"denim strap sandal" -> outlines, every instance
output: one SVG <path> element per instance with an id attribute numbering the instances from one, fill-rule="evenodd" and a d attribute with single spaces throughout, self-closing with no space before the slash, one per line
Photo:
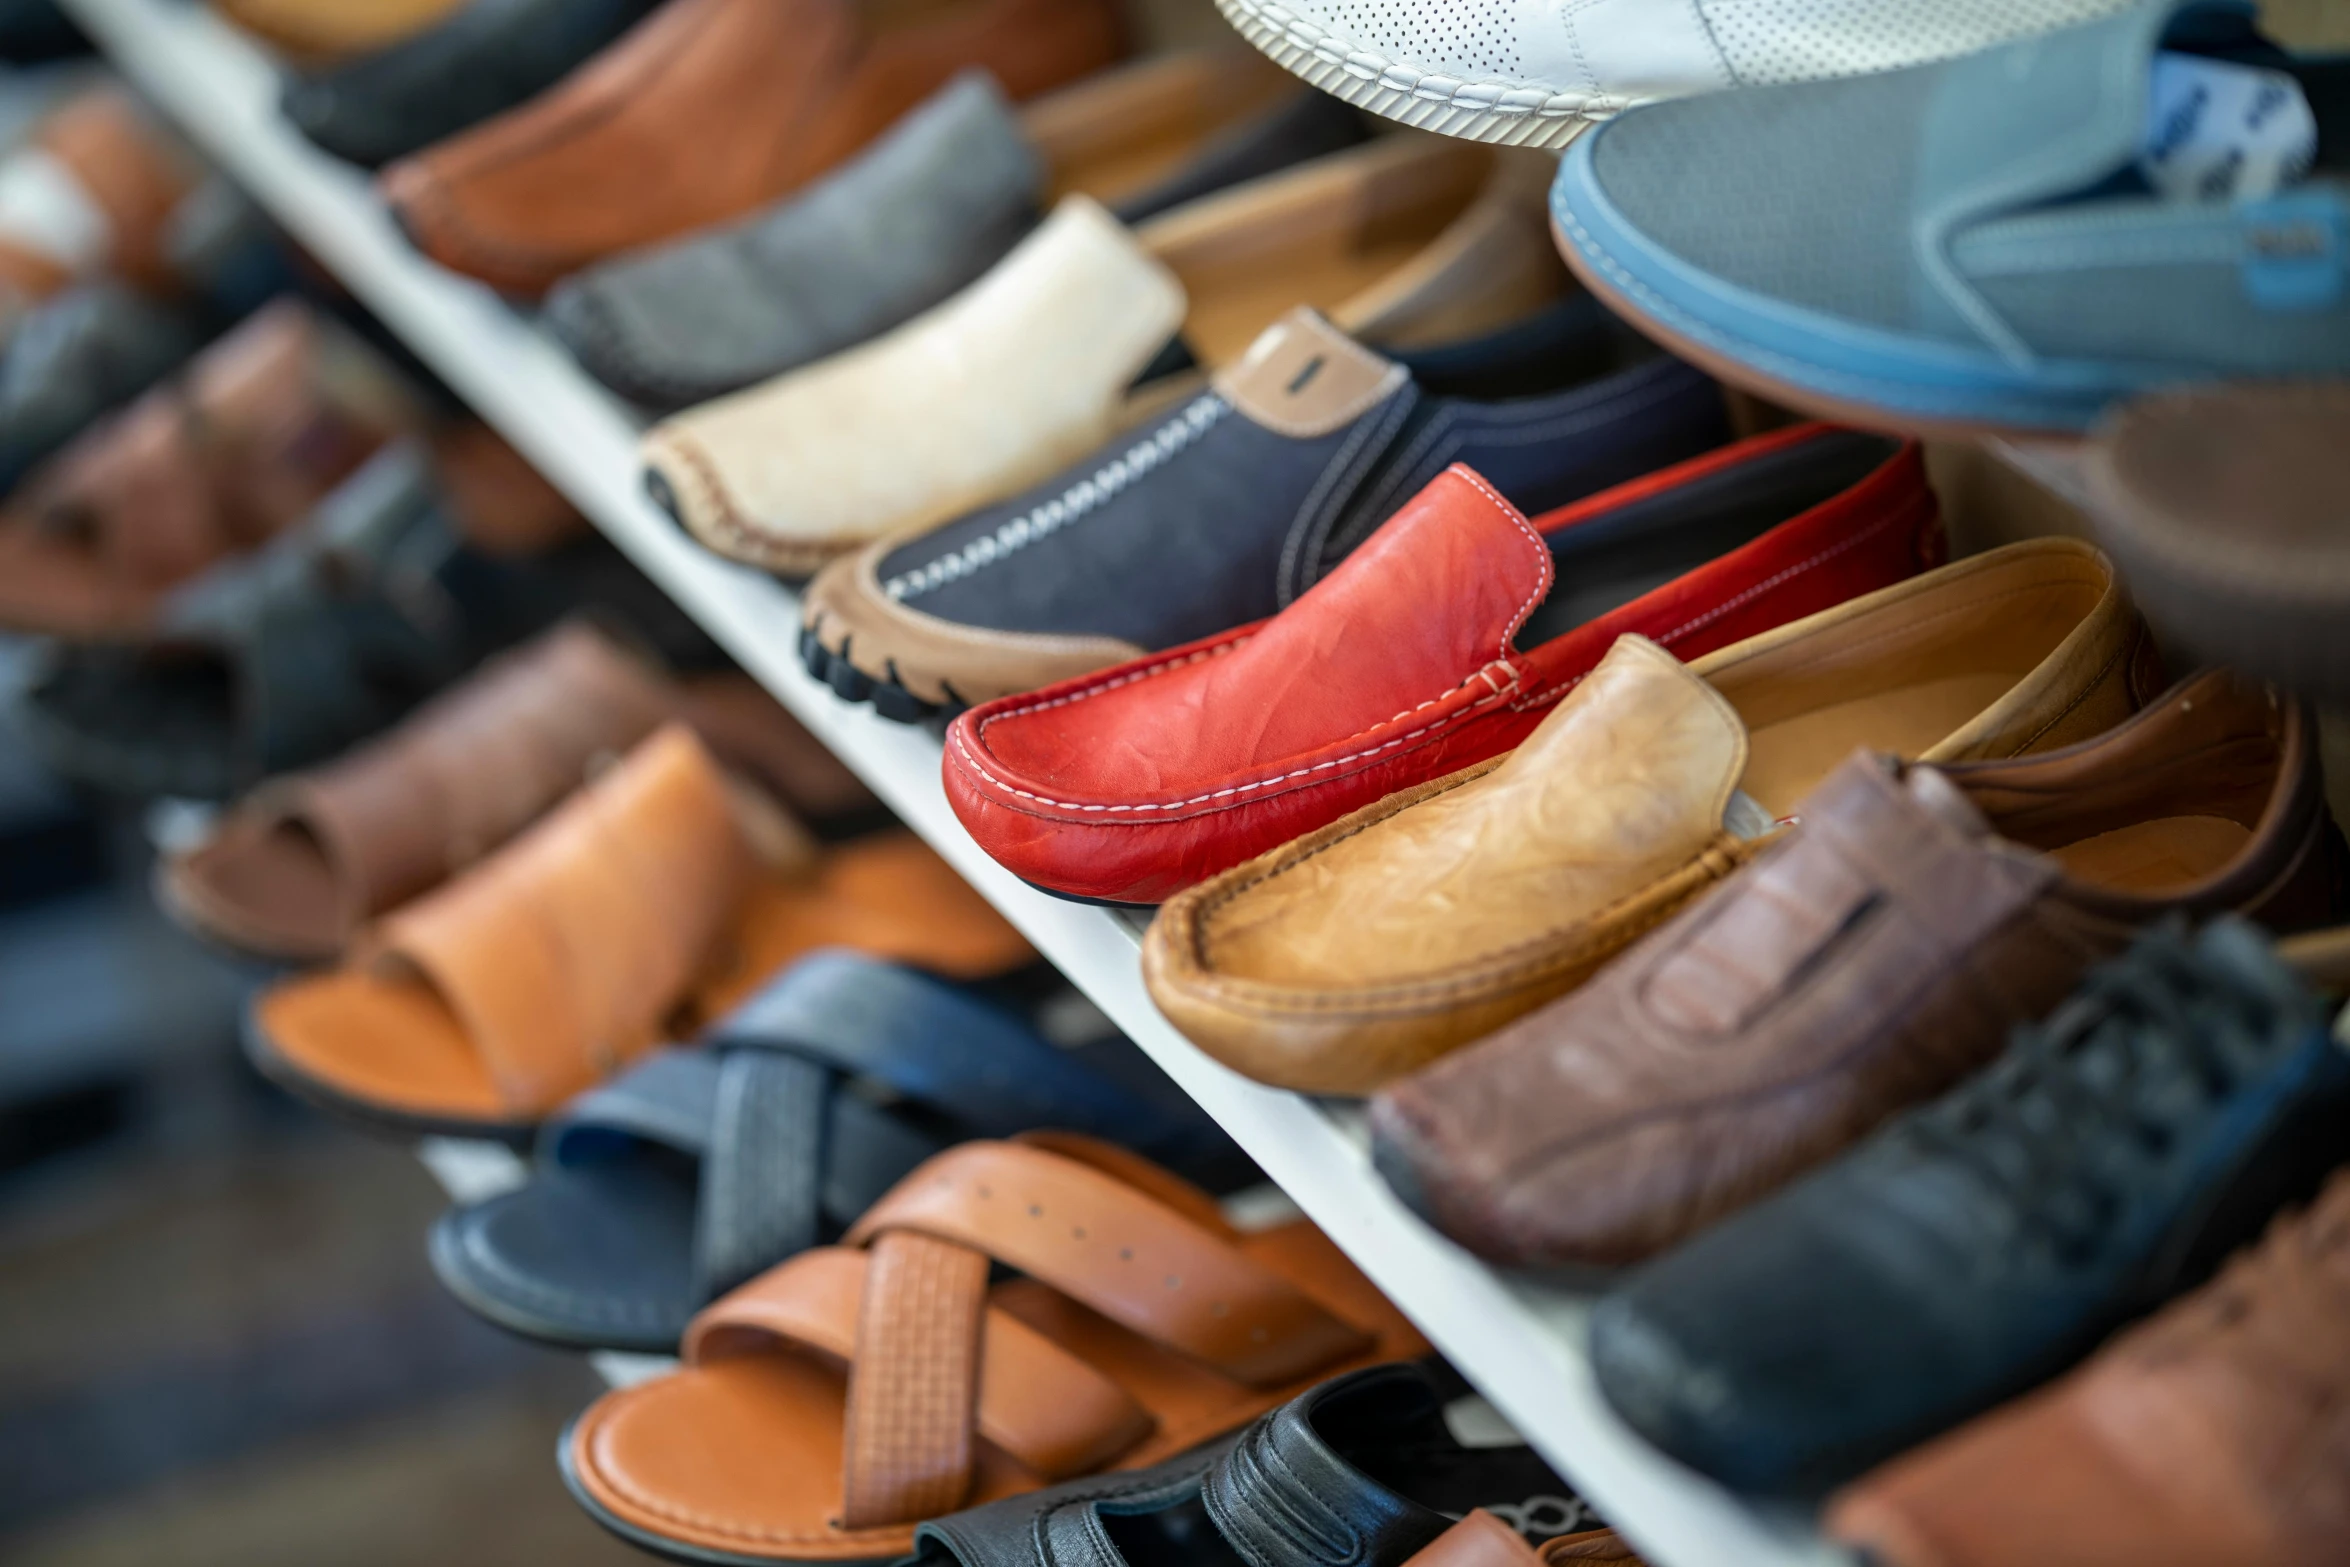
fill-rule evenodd
<path id="1" fill-rule="evenodd" d="M 1115 1138 L 1179 1165 L 1229 1146 L 1196 1109 L 1165 1107 L 1117 1084 L 992 1001 L 923 974 L 846 950 L 826 949 L 801 960 L 715 1026 L 697 1048 L 659 1050 L 607 1085 L 584 1094 L 549 1122 L 540 1140 L 538 1168 L 527 1186 L 448 1213 L 434 1228 L 430 1253 L 440 1277 L 460 1300 L 493 1322 L 530 1336 L 586 1347 L 673 1352 L 695 1310 L 758 1273 L 838 1234 L 915 1166 L 963 1136 L 1001 1136 L 1048 1123 Z"/>

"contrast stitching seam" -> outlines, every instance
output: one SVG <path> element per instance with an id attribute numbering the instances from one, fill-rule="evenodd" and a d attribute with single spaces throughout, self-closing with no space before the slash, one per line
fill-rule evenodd
<path id="1" fill-rule="evenodd" d="M 1476 474 L 1463 468 L 1460 475 L 1509 519 L 1536 549 L 1539 574 L 1536 583 L 1501 634 L 1495 659 L 1438 697 L 1384 721 L 1389 725 L 1444 700 L 1481 677 L 1492 687 L 1488 695 L 1421 728 L 1369 748 L 1274 777 L 1212 791 L 1178 801 L 1143 804 L 1082 804 L 1055 799 L 1013 786 L 985 768 L 957 728 L 956 747 L 975 772 L 1001 790 L 1051 808 L 1089 813 L 1116 814 L 1180 809 L 1265 788 L 1346 765 L 1391 750 L 1494 703 L 1516 688 L 1523 674 L 1509 659 L 1510 642 L 1547 589 L 1549 550 L 1529 524 Z M 995 716 L 1001 719 L 1075 702 L 1121 684 L 1148 677 L 1174 665 L 1191 663 L 1225 650 L 1230 644 L 1220 644 L 1173 661 L 1138 671 L 1095 688 Z M 1508 683 L 1495 685 L 1491 672 L 1495 663 L 1508 670 Z"/>
<path id="2" fill-rule="evenodd" d="M 1193 443 L 1232 409 L 1230 402 L 1213 392 L 1200 396 L 1155 431 L 1079 481 L 961 547 L 914 570 L 893 576 L 881 589 L 889 601 L 900 602 L 923 595 L 992 565 L 1092 514 Z"/>

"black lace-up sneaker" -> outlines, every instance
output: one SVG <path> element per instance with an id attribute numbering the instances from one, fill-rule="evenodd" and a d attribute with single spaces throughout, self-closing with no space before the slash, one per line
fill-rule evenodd
<path id="1" fill-rule="evenodd" d="M 2191 937 L 2176 925 L 2156 930 L 2100 968 L 2045 1022 L 2018 1030 L 2000 1063 L 1943 1098 L 1886 1127 L 1848 1156 L 1636 1273 L 1595 1312 L 1591 1349 L 1602 1392 L 1631 1424 L 1672 1455 L 1740 1490 L 1810 1496 L 2067 1368 L 2118 1327 L 2197 1283 L 2287 1204 L 2307 1196 L 2350 1151 L 2350 1056 L 2326 1029 L 2326 1011 L 2251 926 L 2230 917 Z"/>

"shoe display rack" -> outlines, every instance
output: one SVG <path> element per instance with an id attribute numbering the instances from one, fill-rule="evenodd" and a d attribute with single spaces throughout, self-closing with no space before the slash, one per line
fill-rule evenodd
<path id="1" fill-rule="evenodd" d="M 1369 1167 L 1355 1113 L 1250 1082 L 1201 1054 L 1159 1015 L 1142 986 L 1134 916 L 1057 900 L 1019 882 L 980 851 L 951 814 L 941 788 L 939 739 L 838 701 L 800 665 L 798 597 L 770 578 L 723 561 L 694 545 L 643 496 L 633 414 L 589 379 L 520 312 L 484 287 L 434 268 L 406 244 L 361 173 L 312 148 L 277 116 L 278 74 L 261 52 L 202 7 L 168 0 L 64 0 L 65 6 L 125 73 L 450 386 L 530 460 L 1113 1020 L 1187 1090 L 1529 1440 L 1659 1567 L 1787 1567 L 1844 1560 L 1800 1519 L 1767 1517 L 1658 1456 L 1630 1434 L 1600 1402 L 1583 1351 L 1583 1303 L 1573 1292 L 1498 1274 L 1441 1238 L 1402 1207 Z M 520 1178 L 516 1157 L 497 1146 L 441 1143 L 423 1149 L 426 1162 L 459 1197 L 477 1197 Z M 643 1376 L 663 1362 L 609 1355 L 598 1366 L 617 1380 Z"/>

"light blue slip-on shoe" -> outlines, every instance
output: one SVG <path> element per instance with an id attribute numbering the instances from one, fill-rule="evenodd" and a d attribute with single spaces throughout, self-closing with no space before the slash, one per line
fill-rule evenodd
<path id="1" fill-rule="evenodd" d="M 2305 377 L 2350 373 L 2350 58 L 2289 57 L 2254 31 L 2252 6 L 2232 0 L 2152 0 L 2115 17 L 1944 63 L 1837 82 L 1749 89 L 1641 108 L 1599 128 L 1569 148 L 1552 194 L 1560 250 L 1591 287 L 1652 335 L 1731 382 L 1824 417 L 1910 430 L 2083 431 L 2111 403 L 2159 385 Z M 2255 200 L 2165 196 L 2145 171 L 2158 54 L 2284 74 L 2307 101 L 2314 138 L 2304 170 Z"/>

